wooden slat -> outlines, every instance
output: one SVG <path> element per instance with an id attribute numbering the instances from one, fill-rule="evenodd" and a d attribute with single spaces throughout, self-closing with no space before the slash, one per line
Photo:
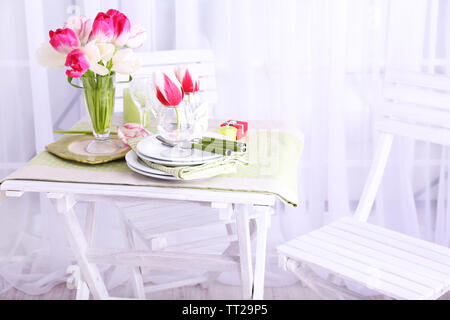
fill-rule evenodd
<path id="1" fill-rule="evenodd" d="M 196 212 L 197 208 L 189 208 L 191 209 L 186 209 L 169 212 L 156 216 L 151 217 L 151 218 L 139 221 L 130 221 L 137 229 L 144 231 L 155 229 L 168 225 L 177 224 L 177 225 L 186 224 L 186 225 L 191 224 L 195 225 L 198 222 L 204 221 L 206 219 L 212 221 L 219 220 L 219 215 L 216 213 L 207 214 L 200 212 Z"/>
<path id="2" fill-rule="evenodd" d="M 363 264 L 359 265 L 352 260 L 341 257 L 332 253 L 328 255 L 311 248 L 307 249 L 291 245 L 289 242 L 277 248 L 279 252 L 288 257 L 298 261 L 303 261 L 332 271 L 345 279 L 356 281 L 362 284 L 366 284 L 367 282 L 373 275 Z M 419 299 L 423 297 L 420 294 L 403 288 L 399 285 L 388 282 L 383 279 L 379 279 L 374 284 L 372 288 L 383 294 L 391 296 L 398 299 Z"/>
<path id="3" fill-rule="evenodd" d="M 197 63 L 195 64 L 187 64 L 186 66 L 197 76 L 201 79 L 204 77 L 215 77 L 215 67 L 213 63 Z M 153 72 L 158 71 L 169 72 L 167 73 L 173 72 L 174 68 L 180 64 L 171 64 L 167 65 L 141 65 L 137 72 L 132 75 L 145 75 L 155 73 Z M 117 73 L 116 78 L 117 81 L 126 81 L 130 78 L 126 75 L 118 74 Z"/>
<path id="4" fill-rule="evenodd" d="M 429 125 L 442 127 L 450 129 L 450 108 L 448 112 L 421 106 L 401 104 L 395 103 L 385 102 L 380 109 L 380 112 L 382 115 L 392 117 L 398 120 L 403 121 L 420 124 L 425 126 Z"/>
<path id="5" fill-rule="evenodd" d="M 214 56 L 212 51 L 208 50 L 171 50 L 167 51 L 156 51 L 149 53 L 138 53 L 138 56 L 141 60 L 142 64 L 171 64 L 184 63 L 207 62 L 214 62 Z"/>
<path id="6" fill-rule="evenodd" d="M 376 125 L 377 130 L 384 132 L 388 132 L 394 134 L 402 136 L 410 137 L 418 140 L 430 142 L 443 145 L 450 146 L 450 130 L 442 128 L 434 128 L 418 125 L 409 124 L 401 121 L 389 119 L 384 119 L 377 122 Z"/>
<path id="7" fill-rule="evenodd" d="M 205 92 L 200 92 L 200 101 L 206 103 L 213 105 L 216 104 L 218 100 L 218 96 L 217 92 L 211 91 L 203 91 Z"/>
<path id="8" fill-rule="evenodd" d="M 364 186 L 363 192 L 354 215 L 356 219 L 363 221 L 367 221 L 374 203 L 379 186 L 380 186 L 384 171 L 393 142 L 393 134 L 383 133 L 379 135 L 379 139 L 377 142 L 376 152 L 370 169 L 368 178 Z"/>
<path id="9" fill-rule="evenodd" d="M 450 257 L 450 250 L 449 248 L 416 238 L 408 236 L 404 234 L 390 230 L 368 223 L 361 223 L 357 221 L 351 217 L 345 217 L 347 218 L 339 219 L 339 223 L 351 224 L 365 231 L 368 236 L 375 234 L 381 238 L 385 238 L 388 243 L 406 243 L 412 246 L 422 254 L 426 253 L 429 254 L 435 253 L 449 261 Z M 436 255 L 432 256 L 436 258 Z"/>
<path id="10" fill-rule="evenodd" d="M 391 246 L 363 236 L 352 233 L 347 230 L 342 229 L 333 224 L 324 227 L 320 229 L 321 232 L 325 232 L 336 237 L 336 242 L 345 245 L 345 242 L 353 242 L 359 246 L 362 250 L 366 250 L 375 256 L 379 257 L 381 259 L 386 259 L 391 258 L 393 263 L 406 266 L 408 265 L 415 264 L 417 269 L 424 270 L 429 273 L 433 272 L 436 277 L 440 279 L 450 278 L 450 268 L 447 266 L 437 262 Z"/>
<path id="11" fill-rule="evenodd" d="M 180 280 L 167 283 L 160 284 L 154 285 L 146 285 L 144 289 L 146 293 L 160 291 L 175 288 L 185 286 L 191 286 L 208 281 L 209 279 L 208 275 L 203 275 L 198 277 Z"/>
<path id="12" fill-rule="evenodd" d="M 215 80 L 211 77 L 205 77 L 200 79 L 200 88 L 199 93 L 202 94 L 212 94 L 217 96 L 216 89 L 217 89 Z M 117 83 L 116 86 L 115 98 L 122 98 L 123 96 L 123 90 L 130 87 L 131 83 Z"/>
<path id="13" fill-rule="evenodd" d="M 180 210 L 186 211 L 199 210 L 197 211 L 204 210 L 204 206 L 198 206 L 195 204 L 186 206 L 187 208 L 180 204 L 176 205 L 170 205 L 170 203 L 167 207 L 138 205 L 140 206 L 128 208 L 122 208 L 125 212 L 125 216 L 128 221 L 133 223 L 138 226 L 142 223 L 146 223 L 147 220 L 156 220 L 164 218 L 170 218 L 171 216 L 180 212 Z"/>
<path id="14" fill-rule="evenodd" d="M 323 233 L 312 235 L 313 234 L 307 235 L 298 240 L 293 240 L 292 245 L 300 241 L 313 244 L 326 250 L 331 250 L 336 253 L 366 264 L 366 265 L 380 270 L 381 271 L 391 273 L 406 279 L 413 279 L 412 282 L 420 284 L 430 289 L 439 288 L 443 287 L 444 283 L 440 281 L 419 272 L 393 264 L 390 260 L 382 259 L 377 259 L 367 254 L 367 252 L 359 250 L 353 243 L 349 243 L 344 246 L 340 243 L 334 242 L 334 238 Z"/>
<path id="15" fill-rule="evenodd" d="M 212 270 L 225 271 L 238 270 L 239 264 L 233 258 L 220 255 L 213 255 L 190 253 L 158 251 L 138 250 L 110 249 L 90 249 L 87 254 L 88 259 L 91 263 L 100 264 L 105 264 L 148 267 L 156 269 L 167 270 L 177 270 L 189 268 L 205 270 Z"/>
<path id="16" fill-rule="evenodd" d="M 213 63 L 196 63 L 194 64 L 183 64 L 186 66 L 198 77 L 209 76 L 215 76 L 215 67 Z M 153 65 L 155 64 L 148 65 L 141 65 L 141 67 L 136 74 L 148 74 L 152 73 L 156 71 L 161 71 L 169 73 L 172 72 L 177 65 L 181 65 L 181 63 L 176 64 Z"/>
<path id="17" fill-rule="evenodd" d="M 207 75 L 199 77 L 200 89 L 200 91 L 206 91 L 210 90 L 212 91 L 217 89 L 217 85 L 216 80 L 214 75 L 210 75 L 206 76 Z"/>
<path id="18" fill-rule="evenodd" d="M 302 261 L 323 267 L 343 277 L 368 285 L 368 279 L 372 276 L 371 288 L 394 298 L 411 299 L 429 299 L 438 297 L 447 292 L 450 286 L 450 249 L 435 244 L 363 222 L 351 217 L 346 217 L 324 227 L 292 240 L 278 248 L 279 252 L 297 261 Z"/>
<path id="19" fill-rule="evenodd" d="M 144 217 L 148 216 L 148 213 L 142 211 L 148 210 L 157 209 L 162 209 L 167 207 L 178 208 L 181 206 L 187 205 L 183 202 L 177 201 L 171 201 L 155 200 L 150 202 L 134 201 L 130 199 L 129 201 L 123 201 L 115 203 L 117 207 L 127 211 L 126 212 L 127 216 L 137 218 L 140 216 L 144 216 Z M 203 203 L 195 203 L 196 206 L 201 207 L 210 207 L 209 204 Z"/>
<path id="20" fill-rule="evenodd" d="M 203 248 L 212 247 L 226 243 L 237 241 L 237 235 L 228 235 L 224 236 L 214 237 L 195 241 L 172 245 L 163 249 L 166 251 L 173 251 L 177 252 L 182 251 Z"/>
<path id="21" fill-rule="evenodd" d="M 446 275 L 437 271 L 430 270 L 425 266 L 408 261 L 390 253 L 382 251 L 375 247 L 364 245 L 358 242 L 355 242 L 355 238 L 346 238 L 345 234 L 341 232 L 333 232 L 328 229 L 324 229 L 317 233 L 312 233 L 304 238 L 312 237 L 312 238 L 324 240 L 333 245 L 350 250 L 357 256 L 360 258 L 360 262 L 364 262 L 371 266 L 377 267 L 370 262 L 373 260 L 377 260 L 381 263 L 387 263 L 392 265 L 388 268 L 407 270 L 419 276 L 430 280 L 430 282 L 434 281 L 438 281 L 445 285 L 447 280 L 450 278 Z M 303 237 L 296 239 L 294 239 L 292 243 L 296 245 L 298 241 L 304 241 Z"/>
<path id="22" fill-rule="evenodd" d="M 270 194 L 242 192 L 236 192 L 181 188 L 170 188 L 146 186 L 133 186 L 109 184 L 75 183 L 22 180 L 9 180 L 4 182 L 0 186 L 0 190 L 11 190 L 29 192 L 60 193 L 66 193 L 73 194 L 76 200 L 84 201 L 97 200 L 95 201 L 108 200 L 112 196 L 127 198 L 128 197 L 141 200 L 146 199 L 160 199 L 207 202 L 218 201 L 230 203 L 265 205 L 273 206 L 275 202 L 275 196 Z M 120 201 L 119 197 L 116 201 Z"/>
<path id="23" fill-rule="evenodd" d="M 395 83 L 428 88 L 442 90 L 450 91 L 450 77 L 448 76 L 415 72 L 398 70 L 391 69 L 386 71 L 385 78 L 386 81 Z"/>
<path id="24" fill-rule="evenodd" d="M 446 93 L 438 92 L 434 90 L 402 86 L 398 85 L 386 84 L 383 89 L 383 96 L 388 100 L 392 100 L 399 103 L 420 105 L 433 107 L 445 110 L 450 111 L 450 93 Z"/>
<path id="25" fill-rule="evenodd" d="M 216 220 L 212 221 L 208 220 L 203 221 L 203 223 L 199 224 L 193 225 L 187 222 L 183 224 L 177 224 L 176 229 L 175 227 L 155 229 L 141 231 L 143 238 L 148 240 L 157 237 L 162 237 L 181 232 L 188 231 L 195 231 L 207 227 L 213 228 L 214 227 L 233 223 L 236 221 L 231 219 L 232 220 L 222 220 L 218 221 Z"/>
<path id="26" fill-rule="evenodd" d="M 292 248 L 302 250 L 311 254 L 319 255 L 348 268 L 353 271 L 348 275 L 353 276 L 357 270 L 365 274 L 365 278 L 362 279 L 364 284 L 369 284 L 369 282 L 372 289 L 383 291 L 387 289 L 385 285 L 390 284 L 390 287 L 395 286 L 403 291 L 405 296 L 401 298 L 411 299 L 409 298 L 419 299 L 418 296 L 422 299 L 430 297 L 435 293 L 433 289 L 418 285 L 414 285 L 409 281 L 393 274 L 376 270 L 375 268 L 364 263 L 359 262 L 346 256 L 341 255 L 330 250 L 325 250 L 315 245 L 311 245 L 305 242 L 291 244 Z M 328 266 L 323 263 L 324 268 Z"/>

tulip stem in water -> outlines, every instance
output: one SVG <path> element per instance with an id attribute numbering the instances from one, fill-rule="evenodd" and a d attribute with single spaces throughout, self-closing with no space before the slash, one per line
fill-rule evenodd
<path id="1" fill-rule="evenodd" d="M 175 109 L 177 117 L 177 140 L 179 139 L 180 127 L 180 123 L 179 112 L 178 107 L 175 107 Z"/>

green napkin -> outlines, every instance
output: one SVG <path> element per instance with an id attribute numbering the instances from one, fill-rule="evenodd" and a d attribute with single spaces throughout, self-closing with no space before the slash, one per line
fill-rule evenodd
<path id="1" fill-rule="evenodd" d="M 246 150 L 246 143 L 243 142 L 217 138 L 211 137 L 203 137 L 198 143 L 213 148 L 221 150 L 228 150 L 241 152 L 245 152 Z"/>
<path id="2" fill-rule="evenodd" d="M 225 156 L 216 160 L 210 161 L 202 165 L 170 167 L 155 163 L 147 160 L 141 159 L 143 162 L 151 168 L 162 171 L 182 180 L 190 180 L 203 179 L 225 174 L 235 173 L 238 166 L 249 164 L 244 152 L 234 152 L 229 156 Z M 140 137 L 138 138 L 132 138 L 127 140 L 128 145 L 136 152 L 136 147 L 139 141 L 144 138 Z"/>
<path id="3" fill-rule="evenodd" d="M 139 109 L 136 105 L 132 99 L 129 88 L 125 88 L 123 91 L 123 122 L 124 124 L 129 123 L 136 123 L 140 124 L 140 114 Z M 147 122 L 145 123 L 150 123 L 150 112 L 147 112 L 146 116 L 147 118 Z"/>

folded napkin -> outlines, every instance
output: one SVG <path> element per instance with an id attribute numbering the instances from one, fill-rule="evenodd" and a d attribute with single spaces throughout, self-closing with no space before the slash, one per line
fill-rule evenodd
<path id="1" fill-rule="evenodd" d="M 225 156 L 216 160 L 210 161 L 202 165 L 170 167 L 159 164 L 143 159 L 141 159 L 145 164 L 151 168 L 162 171 L 182 180 L 188 180 L 203 179 L 225 174 L 235 173 L 238 166 L 249 164 L 244 152 L 234 152 L 229 156 Z M 136 146 L 143 137 L 133 138 L 127 140 L 128 145 L 137 153 Z"/>

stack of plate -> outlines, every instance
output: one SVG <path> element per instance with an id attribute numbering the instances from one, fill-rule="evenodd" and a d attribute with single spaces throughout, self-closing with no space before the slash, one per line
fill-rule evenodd
<path id="1" fill-rule="evenodd" d="M 127 153 L 125 158 L 128 166 L 131 170 L 143 175 L 155 178 L 167 180 L 179 180 L 179 179 L 162 171 L 151 168 L 145 164 L 145 162 L 141 159 L 166 166 L 189 166 L 200 165 L 217 159 L 223 157 L 222 155 L 195 149 L 191 149 L 188 156 L 185 155 L 177 157 L 173 155 L 174 153 L 170 152 L 172 148 L 162 144 L 159 140 L 156 139 L 156 135 L 151 135 L 139 142 L 136 147 L 136 152 L 132 150 Z"/>

